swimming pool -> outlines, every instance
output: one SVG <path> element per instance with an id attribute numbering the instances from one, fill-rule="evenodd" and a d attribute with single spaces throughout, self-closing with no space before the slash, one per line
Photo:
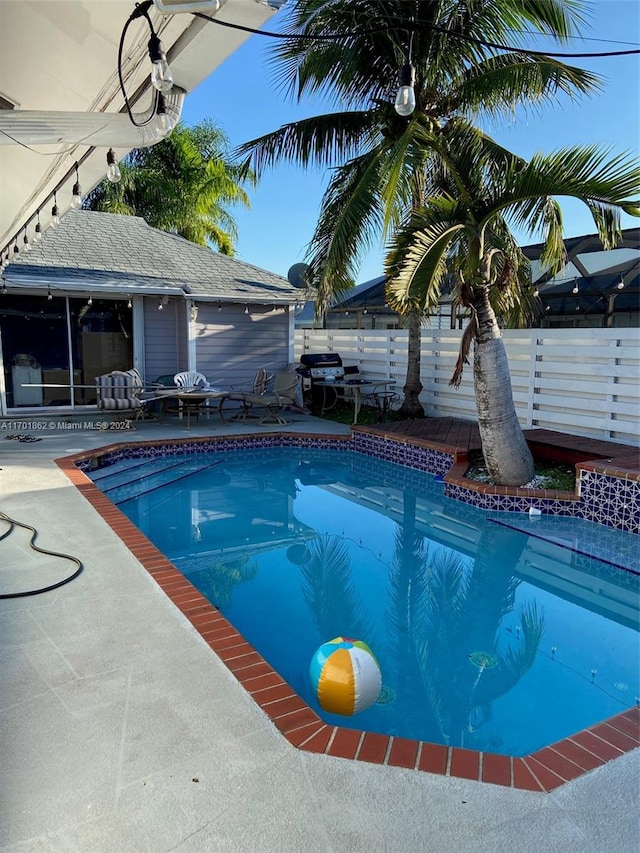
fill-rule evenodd
<path id="1" fill-rule="evenodd" d="M 131 458 L 91 472 L 94 481 L 328 723 L 405 738 L 508 755 L 522 756 L 635 705 L 638 694 L 638 577 L 633 572 L 638 537 L 619 531 L 599 529 L 578 519 L 532 519 L 521 513 L 488 513 L 444 497 L 443 486 L 431 475 L 360 454 L 339 450 L 282 447 L 155 458 Z M 356 636 L 369 644 L 381 664 L 383 691 L 376 705 L 352 718 L 325 714 L 317 705 L 308 676 L 309 661 L 318 645 L 338 635 Z"/>

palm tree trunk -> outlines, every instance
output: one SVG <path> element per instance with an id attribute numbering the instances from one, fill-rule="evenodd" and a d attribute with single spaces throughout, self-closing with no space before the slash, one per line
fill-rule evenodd
<path id="1" fill-rule="evenodd" d="M 403 390 L 405 396 L 399 411 L 400 416 L 406 419 L 416 419 L 425 417 L 424 409 L 419 399 L 419 395 L 423 389 L 420 377 L 421 339 L 421 315 L 418 310 L 412 309 L 407 313 L 408 343 L 407 355 L 408 359 L 406 380 Z"/>
<path id="2" fill-rule="evenodd" d="M 534 465 L 532 456 L 520 427 L 514 404 L 507 358 L 499 327 L 489 301 L 488 285 L 473 287 L 478 325 L 476 337 L 474 341 L 474 386 L 479 428 L 485 464 L 495 484 L 502 485 L 522 486 L 530 481 L 534 474 Z"/>

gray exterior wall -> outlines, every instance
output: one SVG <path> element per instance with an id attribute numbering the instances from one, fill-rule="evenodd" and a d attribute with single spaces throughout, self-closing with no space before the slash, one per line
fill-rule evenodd
<path id="1" fill-rule="evenodd" d="M 212 384 L 236 386 L 251 382 L 258 368 L 263 367 L 271 372 L 289 363 L 289 311 L 279 307 L 275 312 L 267 305 L 248 306 L 250 313 L 245 313 L 245 305 L 222 303 L 222 310 L 218 311 L 218 303 L 198 302 L 198 317 L 196 327 L 196 369 L 205 375 Z"/>
<path id="2" fill-rule="evenodd" d="M 186 304 L 184 299 L 171 298 L 162 311 L 157 310 L 159 297 L 144 297 L 144 338 L 145 342 L 144 377 L 147 382 L 152 382 L 160 376 L 172 374 L 188 369 Z"/>

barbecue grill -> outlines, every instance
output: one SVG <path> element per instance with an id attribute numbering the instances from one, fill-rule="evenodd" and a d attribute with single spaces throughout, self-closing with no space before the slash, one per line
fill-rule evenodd
<path id="1" fill-rule="evenodd" d="M 329 378 L 339 381 L 343 379 L 345 373 L 341 357 L 336 353 L 306 353 L 301 356 L 300 361 L 301 367 L 297 370 L 303 377 L 308 378 L 313 386 L 314 381 L 323 381 Z"/>
<path id="2" fill-rule="evenodd" d="M 321 409 L 325 398 L 322 387 L 314 387 L 314 383 L 327 380 L 339 381 L 345 378 L 345 370 L 340 355 L 336 353 L 304 353 L 300 359 L 300 367 L 296 369 L 303 377 L 303 385 L 305 393 L 309 396 L 312 407 Z"/>

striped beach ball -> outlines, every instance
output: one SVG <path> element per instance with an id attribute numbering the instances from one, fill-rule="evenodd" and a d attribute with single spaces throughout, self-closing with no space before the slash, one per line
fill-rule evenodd
<path id="1" fill-rule="evenodd" d="M 349 716 L 364 710 L 372 705 L 378 697 L 382 685 L 381 672 L 377 661 L 367 644 L 359 640 L 342 637 L 337 637 L 319 647 L 313 656 L 310 666 L 310 678 L 320 705 L 326 712 Z"/>

